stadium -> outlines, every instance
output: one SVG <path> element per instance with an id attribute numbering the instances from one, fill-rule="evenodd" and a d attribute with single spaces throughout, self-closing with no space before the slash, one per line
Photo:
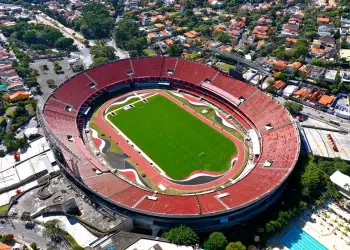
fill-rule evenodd
<path id="1" fill-rule="evenodd" d="M 253 217 L 265 209 L 277 199 L 283 190 L 287 179 L 296 164 L 300 150 L 300 141 L 297 128 L 288 112 L 271 98 L 256 88 L 210 66 L 178 58 L 158 57 L 149 57 L 118 60 L 85 71 L 69 79 L 53 92 L 46 102 L 43 110 L 38 110 L 39 121 L 62 168 L 88 195 L 113 208 L 117 212 L 131 217 L 136 225 L 152 230 L 154 234 L 177 224 L 186 224 L 198 231 L 214 230 L 234 225 Z"/>

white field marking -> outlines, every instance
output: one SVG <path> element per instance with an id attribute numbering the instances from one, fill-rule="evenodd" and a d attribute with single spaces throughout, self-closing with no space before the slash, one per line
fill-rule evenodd
<path id="1" fill-rule="evenodd" d="M 132 172 L 135 176 L 136 180 L 137 183 L 142 186 L 145 187 L 145 186 L 140 179 L 138 174 L 137 173 L 134 169 L 125 169 L 119 170 L 118 168 L 118 171 L 124 173 L 128 172 Z"/>
<path id="2" fill-rule="evenodd" d="M 98 132 L 92 128 L 90 128 L 92 132 L 92 136 L 93 138 L 101 140 L 101 144 L 98 149 L 99 149 L 99 150 L 103 155 L 103 153 L 102 149 L 103 150 L 105 146 L 105 141 L 98 137 Z"/>
<path id="3" fill-rule="evenodd" d="M 140 152 L 140 155 L 144 157 L 148 162 L 152 163 L 155 168 L 163 175 L 166 175 L 164 171 L 146 154 L 129 138 L 116 126 L 111 122 L 108 118 L 109 113 L 105 114 L 104 118 L 108 123 L 111 126 L 116 130 L 118 134 L 124 138 L 124 140 L 130 141 L 127 143 L 131 145 L 132 145 L 134 149 L 138 152 Z M 150 96 L 151 97 L 155 95 Z"/>
<path id="4" fill-rule="evenodd" d="M 158 166 L 150 157 L 146 154 L 130 139 L 116 126 L 108 119 L 108 115 L 112 112 L 108 112 L 110 113 L 105 114 L 104 118 L 107 122 L 109 124 L 117 131 L 119 135 L 123 137 L 125 141 L 126 140 L 129 141 L 128 144 L 133 145 L 135 150 L 142 153 L 139 154 L 144 157 L 147 161 L 153 164 L 152 166 L 156 168 L 160 173 L 162 176 L 169 180 L 174 181 L 186 181 L 190 179 L 181 180 L 176 180 L 170 177 L 165 173 L 163 169 Z M 222 176 L 226 175 L 232 168 L 232 163 L 231 161 L 230 167 L 226 172 L 221 175 Z M 148 97 L 147 98 L 147 99 L 154 96 L 158 94 L 159 93 L 155 93 L 155 94 Z M 122 109 L 123 107 L 120 108 L 113 111 L 116 111 Z M 204 119 L 205 119 L 211 122 L 211 121 L 204 117 Z M 140 101 L 135 101 L 137 102 L 131 103 L 133 104 L 138 102 Z M 206 174 L 201 174 L 204 175 Z M 189 178 L 192 179 L 191 177 Z"/>
<path id="5" fill-rule="evenodd" d="M 186 100 L 191 104 L 195 106 L 208 106 L 208 105 L 202 102 L 194 102 L 190 100 L 189 101 L 186 97 L 179 93 L 173 92 L 169 92 L 171 93 L 175 96 L 182 98 Z"/>
<path id="6" fill-rule="evenodd" d="M 114 106 L 123 104 L 127 102 L 131 99 L 135 98 L 135 99 L 137 98 L 141 100 L 142 100 L 142 96 L 146 95 L 149 93 L 144 93 L 137 95 L 139 94 L 135 93 L 134 94 L 128 97 L 124 100 L 122 101 L 118 101 L 114 102 L 107 107 L 106 110 L 107 110 L 112 107 Z"/>
<path id="7" fill-rule="evenodd" d="M 234 126 L 230 123 L 225 120 L 217 110 L 215 110 L 216 115 L 220 117 L 222 121 L 222 124 L 225 126 L 233 129 L 236 130 Z"/>
<path id="8" fill-rule="evenodd" d="M 121 107 L 112 111 L 110 111 L 106 114 L 108 115 L 112 113 L 113 112 L 115 112 L 124 108 L 124 106 Z M 143 99 L 139 99 L 141 100 L 138 100 L 127 105 L 132 105 L 137 103 L 143 101 Z M 152 95 L 147 97 L 146 99 L 148 99 L 156 95 L 158 95 L 158 93 L 156 93 Z M 134 96 L 133 98 L 135 98 Z"/>

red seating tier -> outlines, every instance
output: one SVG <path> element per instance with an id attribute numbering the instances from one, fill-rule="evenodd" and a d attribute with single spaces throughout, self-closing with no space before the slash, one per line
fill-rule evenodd
<path id="1" fill-rule="evenodd" d="M 206 79 L 211 80 L 212 80 L 217 73 L 218 72 L 214 69 L 210 67 L 205 65 L 184 60 L 178 60 L 175 70 L 174 75 L 173 73 L 172 77 L 176 78 L 198 85 Z"/>
<path id="2" fill-rule="evenodd" d="M 133 78 L 142 77 L 159 77 L 161 73 L 161 70 L 163 59 L 159 57 L 154 57 L 156 58 L 137 58 L 132 60 L 132 64 L 134 71 Z"/>
<path id="3" fill-rule="evenodd" d="M 92 189 L 96 191 L 106 197 L 109 197 L 126 189 L 130 187 L 131 185 L 112 174 L 102 174 L 104 175 L 100 175 L 90 178 L 84 180 L 87 185 Z"/>
<path id="4" fill-rule="evenodd" d="M 233 79 L 215 70 L 208 66 L 180 59 L 170 58 L 142 58 L 133 60 L 134 76 L 128 76 L 125 72 L 133 70 L 129 59 L 107 64 L 78 75 L 58 88 L 46 103 L 44 115 L 50 129 L 55 133 L 57 138 L 63 143 L 62 152 L 71 172 L 79 175 L 88 186 L 117 203 L 147 212 L 177 215 L 190 215 L 207 214 L 227 210 L 221 202 L 232 208 L 246 204 L 268 193 L 284 180 L 290 170 L 294 167 L 295 159 L 298 155 L 298 135 L 296 129 L 291 123 L 287 112 L 270 98 L 252 86 Z M 256 167 L 244 178 L 238 182 L 220 191 L 221 193 L 228 192 L 230 195 L 219 200 L 215 197 L 219 192 L 189 196 L 175 196 L 156 194 L 157 200 L 146 199 L 146 196 L 154 196 L 153 192 L 144 190 L 128 183 L 113 174 L 106 174 L 98 175 L 96 170 L 106 171 L 97 160 L 85 147 L 79 136 L 79 132 L 76 123 L 76 112 L 87 98 L 99 89 L 111 84 L 136 77 L 159 76 L 167 76 L 167 69 L 175 70 L 174 74 L 168 75 L 199 86 L 205 79 L 213 80 L 212 85 L 221 88 L 236 97 L 242 96 L 247 100 L 237 108 L 245 115 L 250 118 L 259 129 L 262 136 L 262 146 L 260 159 Z M 266 160 L 273 160 L 271 167 L 262 167 Z M 65 111 L 66 104 L 72 105 L 74 109 L 70 112 Z M 98 84 L 94 89 L 87 85 L 92 82 L 91 78 Z M 274 128 L 268 132 L 264 127 L 269 122 Z M 67 134 L 74 137 L 73 143 L 67 139 Z M 66 147 L 75 155 L 74 157 L 67 151 Z M 235 118 L 243 124 L 242 119 Z M 248 124 L 244 124 L 249 128 Z"/>
<path id="5" fill-rule="evenodd" d="M 153 200 L 145 198 L 135 208 L 142 210 L 155 213 L 166 214 L 174 214 L 191 215 L 191 214 L 195 215 L 199 214 L 199 209 L 197 201 L 196 196 L 178 196 L 160 195 L 156 195 L 157 200 Z"/>
<path id="6" fill-rule="evenodd" d="M 110 197 L 111 200 L 125 206 L 132 207 L 135 205 L 142 199 L 147 195 L 151 195 L 154 194 L 150 192 L 139 188 L 134 186 L 131 186 L 131 187 L 120 192 Z"/>
<path id="7" fill-rule="evenodd" d="M 219 73 L 215 78 L 213 82 L 212 83 L 213 85 L 222 89 L 229 93 L 237 98 L 241 97 L 241 96 L 245 99 L 246 99 L 256 92 L 256 88 L 248 84 L 242 82 L 238 80 L 232 78 L 223 73 Z"/>
<path id="8" fill-rule="evenodd" d="M 129 59 L 126 59 L 118 61 L 118 63 L 109 63 L 87 71 L 86 73 L 98 84 L 98 88 L 101 88 L 114 83 L 125 80 L 130 79 L 130 78 L 131 77 L 126 74 L 128 71 L 132 71 L 132 68 Z"/>
<path id="9" fill-rule="evenodd" d="M 252 120 L 258 129 L 262 132 L 266 131 L 265 126 L 269 124 L 274 127 L 290 122 L 290 119 L 288 113 L 272 99 L 266 95 L 262 92 L 258 92 L 253 95 L 250 99 L 245 101 L 244 103 L 239 106 L 239 109 Z"/>
<path id="10" fill-rule="evenodd" d="M 297 135 L 293 123 L 281 128 L 269 132 L 265 134 L 263 134 L 262 153 L 260 160 L 262 162 L 269 161 L 273 161 L 272 166 L 270 167 L 279 168 L 290 168 L 295 160 L 297 153 L 298 148 L 296 146 L 298 142 L 297 139 Z"/>
<path id="11" fill-rule="evenodd" d="M 216 192 L 212 192 L 214 193 L 210 193 L 201 195 L 197 195 L 198 200 L 200 207 L 202 213 L 205 214 L 212 213 L 225 210 L 226 209 L 218 200 L 218 199 L 214 197 L 219 194 Z"/>

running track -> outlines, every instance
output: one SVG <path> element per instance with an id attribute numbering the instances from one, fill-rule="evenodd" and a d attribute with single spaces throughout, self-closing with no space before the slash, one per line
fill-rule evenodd
<path id="1" fill-rule="evenodd" d="M 203 184 L 195 185 L 183 185 L 175 183 L 167 179 L 154 167 L 144 158 L 121 136 L 105 121 L 103 113 L 106 108 L 117 99 L 121 98 L 122 96 L 112 99 L 102 105 L 98 111 L 97 115 L 94 119 L 95 123 L 103 130 L 106 135 L 110 137 L 112 141 L 118 145 L 132 160 L 158 187 L 161 184 L 167 188 L 176 189 L 184 191 L 201 191 L 211 189 L 215 186 L 218 186 L 227 182 L 238 173 L 244 163 L 245 150 L 241 141 L 232 135 L 213 123 L 194 111 L 190 108 L 179 101 L 175 98 L 163 91 L 151 90 L 141 90 L 136 93 L 149 92 L 161 94 L 180 106 L 201 120 L 233 141 L 236 146 L 238 151 L 236 155 L 238 158 L 234 166 L 222 176 L 214 181 Z M 128 93 L 124 95 L 131 95 Z"/>

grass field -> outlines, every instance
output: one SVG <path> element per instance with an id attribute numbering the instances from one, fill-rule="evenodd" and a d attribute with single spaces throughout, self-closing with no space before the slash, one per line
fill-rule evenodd
<path id="1" fill-rule="evenodd" d="M 113 116 L 109 115 L 108 119 L 115 125 L 135 143 L 139 147 L 159 166 L 172 178 L 179 180 L 183 179 L 196 170 L 206 170 L 214 172 L 223 172 L 229 168 L 231 158 L 237 151 L 235 144 L 223 135 L 174 103 L 165 97 L 160 95 L 149 98 L 147 103 L 139 102 L 135 104 L 135 107 L 127 111 L 123 109 L 116 111 L 117 115 Z"/>

